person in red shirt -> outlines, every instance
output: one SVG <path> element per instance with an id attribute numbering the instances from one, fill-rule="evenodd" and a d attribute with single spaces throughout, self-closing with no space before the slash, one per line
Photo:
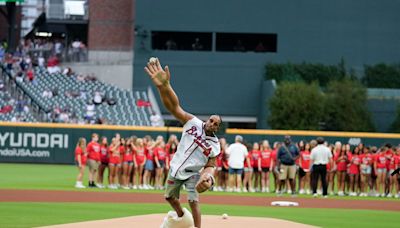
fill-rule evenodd
<path id="1" fill-rule="evenodd" d="M 119 151 L 120 144 L 120 140 L 114 137 L 109 147 L 109 169 L 110 173 L 109 178 L 109 188 L 112 189 L 118 189 L 118 187 L 116 183 L 117 173 L 119 172 L 120 164 L 120 149 Z"/>
<path id="2" fill-rule="evenodd" d="M 399 175 L 398 173 L 394 175 L 394 181 L 396 188 L 396 193 L 395 198 L 400 198 L 400 173 Z M 396 147 L 395 164 L 395 170 L 400 168 L 400 147 Z"/>
<path id="3" fill-rule="evenodd" d="M 221 163 L 221 170 L 219 173 L 218 179 L 217 181 L 219 186 L 217 191 L 222 191 L 226 190 L 227 186 L 228 186 L 227 181 L 228 183 L 228 172 L 229 168 L 228 161 L 228 156 L 229 156 L 226 151 L 228 145 L 225 138 L 220 138 L 219 140 L 221 149 L 221 153 L 217 156 L 220 157 Z"/>
<path id="4" fill-rule="evenodd" d="M 332 153 L 332 163 L 328 163 L 327 166 L 327 170 L 328 168 L 330 169 L 326 171 L 328 171 L 329 175 L 327 175 L 328 179 L 328 186 L 332 189 L 329 191 L 331 195 L 334 195 L 335 193 L 335 182 L 336 178 L 335 177 L 337 173 L 337 166 L 334 160 L 336 154 L 340 153 L 342 145 L 341 142 L 337 141 L 331 151 Z"/>
<path id="5" fill-rule="evenodd" d="M 148 145 L 150 145 L 146 147 L 146 161 L 144 169 L 143 184 L 143 189 L 147 190 L 150 189 L 154 189 L 153 186 L 150 185 L 150 182 L 151 176 L 154 170 L 154 159 L 155 161 L 154 154 L 154 148 L 155 142 L 153 141 L 148 140 Z"/>
<path id="6" fill-rule="evenodd" d="M 360 196 L 368 196 L 368 194 L 366 192 L 367 188 L 369 185 L 371 177 L 372 170 L 372 166 L 374 162 L 373 160 L 373 156 L 370 152 L 370 148 L 368 147 L 363 147 L 363 154 L 360 155 L 361 162 L 360 166 L 361 180 L 361 192 Z"/>
<path id="7" fill-rule="evenodd" d="M 78 168 L 79 174 L 78 172 L 77 180 L 75 186 L 77 188 L 85 188 L 85 187 L 82 182 L 83 177 L 87 159 L 86 143 L 86 139 L 84 138 L 79 138 L 77 145 L 75 149 L 75 158 L 76 164 Z"/>
<path id="8" fill-rule="evenodd" d="M 359 147 L 355 147 L 353 150 L 353 152 L 349 157 L 348 159 L 350 163 L 349 171 L 350 183 L 350 191 L 352 191 L 348 194 L 351 196 L 357 196 L 357 184 L 359 177 L 359 167 L 361 162 L 359 154 Z"/>
<path id="9" fill-rule="evenodd" d="M 261 171 L 262 173 L 261 164 L 261 153 L 259 143 L 255 142 L 253 145 L 253 149 L 249 152 L 250 157 L 253 170 L 254 181 L 254 185 L 252 189 L 249 190 L 252 192 L 258 191 L 257 192 L 261 191 Z"/>
<path id="10" fill-rule="evenodd" d="M 123 159 L 125 152 L 125 145 L 126 141 L 125 138 L 120 138 L 119 141 L 120 141 L 119 150 L 120 156 L 119 171 L 117 173 L 118 179 L 118 183 L 117 185 L 118 187 L 123 185 L 124 182 L 123 177 L 123 167 L 122 169 L 123 163 Z M 119 135 L 118 133 L 117 136 Z"/>
<path id="11" fill-rule="evenodd" d="M 136 143 L 133 148 L 134 148 L 134 152 L 135 172 L 135 176 L 133 182 L 133 189 L 143 189 L 143 173 L 146 160 L 146 149 L 142 138 L 137 138 Z M 134 180 L 137 179 L 136 181 Z"/>
<path id="12" fill-rule="evenodd" d="M 176 135 L 172 134 L 169 138 L 167 144 L 166 143 L 165 148 L 168 158 L 168 162 L 165 167 L 164 172 L 166 177 L 168 176 L 170 165 L 170 163 L 173 157 L 177 150 L 177 147 L 179 143 L 179 141 Z M 165 178 L 164 185 L 164 187 L 167 181 L 167 178 Z M 218 173 L 217 169 L 215 169 L 215 172 Z M 218 189 L 216 185 L 214 189 Z M 218 175 L 215 175 L 215 177 L 218 177 Z"/>
<path id="13" fill-rule="evenodd" d="M 163 189 L 163 185 L 164 171 L 165 167 L 168 166 L 169 160 L 168 162 L 169 159 L 166 152 L 165 148 L 165 144 L 163 140 L 159 142 L 158 142 L 155 148 L 154 149 L 154 157 L 156 166 L 156 170 L 155 185 L 156 189 L 160 189 L 161 190 Z"/>
<path id="14" fill-rule="evenodd" d="M 132 140 L 133 139 L 129 138 L 125 140 L 124 139 L 125 145 L 124 144 L 123 147 L 122 166 L 122 188 L 126 190 L 130 189 L 129 186 L 130 178 L 132 173 L 133 167 L 133 153 Z"/>
<path id="15" fill-rule="evenodd" d="M 375 175 L 377 176 L 377 196 L 381 196 L 384 197 L 385 195 L 384 190 L 385 192 L 385 181 L 387 173 L 386 162 L 386 153 L 388 149 L 385 145 L 384 147 L 382 147 L 376 156 L 376 158 L 374 164 Z"/>
<path id="16" fill-rule="evenodd" d="M 270 170 L 274 170 L 272 172 L 274 179 L 274 192 L 278 192 L 278 190 L 280 186 L 279 173 L 280 173 L 276 164 L 277 164 L 277 152 L 281 146 L 280 142 L 275 142 L 273 145 L 273 149 L 271 155 L 271 161 Z"/>
<path id="17" fill-rule="evenodd" d="M 394 151 L 390 159 L 389 166 L 389 170 L 388 174 L 389 178 L 388 187 L 388 191 L 387 197 L 389 198 L 393 197 L 393 187 L 395 186 L 395 183 L 397 183 L 396 188 L 398 190 L 398 188 L 397 175 L 391 175 L 397 168 L 399 156 L 399 148 L 394 148 Z M 398 191 L 397 191 L 394 194 L 396 196 Z"/>
<path id="18" fill-rule="evenodd" d="M 244 172 L 243 187 L 243 191 L 246 192 L 250 191 L 250 192 L 254 191 L 251 181 L 252 180 L 253 168 L 253 161 L 251 158 L 251 151 L 246 157 L 244 161 Z M 249 145 L 247 145 L 248 150 L 250 151 L 251 145 L 250 143 Z M 253 145 L 253 150 L 254 148 L 254 143 Z M 257 144 L 258 146 L 258 143 Z"/>
<path id="19" fill-rule="evenodd" d="M 387 173 L 385 179 L 385 193 L 388 193 L 391 186 L 390 183 L 390 179 L 391 175 L 390 170 L 391 169 L 390 165 L 393 155 L 394 154 L 392 149 L 392 145 L 388 143 L 386 146 L 389 149 L 386 152 L 385 157 L 386 155 L 386 167 Z M 391 198 L 391 195 L 390 196 Z"/>
<path id="20" fill-rule="evenodd" d="M 271 165 L 272 151 L 270 147 L 269 142 L 266 140 L 265 139 L 262 143 L 261 152 L 260 151 L 261 158 L 260 156 L 261 176 L 261 180 L 262 192 L 266 192 L 268 193 L 270 192 L 269 185 L 270 187 L 270 183 L 269 179 L 270 173 L 269 173 Z"/>
<path id="21" fill-rule="evenodd" d="M 101 164 L 100 162 L 97 179 L 97 184 L 102 188 L 104 188 L 103 182 L 104 176 L 104 172 L 107 167 L 108 169 L 108 164 L 109 160 L 108 156 L 108 146 L 107 137 L 103 137 L 101 138 L 100 151 L 100 158 Z"/>
<path id="22" fill-rule="evenodd" d="M 299 171 L 300 183 L 300 187 L 299 194 L 303 194 L 308 193 L 306 194 L 311 194 L 310 181 L 310 144 L 306 143 L 303 151 L 300 152 L 299 164 L 300 166 Z M 307 190 L 305 190 L 305 187 L 307 187 Z"/>
<path id="23" fill-rule="evenodd" d="M 89 174 L 89 187 L 93 188 L 96 187 L 94 180 L 97 176 L 96 173 L 97 175 L 98 168 L 100 164 L 100 157 L 101 159 L 100 152 L 100 145 L 98 142 L 99 138 L 98 134 L 94 133 L 93 135 L 92 133 L 92 138 L 91 142 L 87 145 L 88 158 Z"/>
<path id="24" fill-rule="evenodd" d="M 337 168 L 337 181 L 338 195 L 340 196 L 344 196 L 345 187 L 345 183 L 346 175 L 347 171 L 348 157 L 346 153 L 347 150 L 345 149 L 348 147 L 348 143 L 347 145 L 342 145 L 340 152 L 335 154 L 334 158 L 333 158 Z"/>

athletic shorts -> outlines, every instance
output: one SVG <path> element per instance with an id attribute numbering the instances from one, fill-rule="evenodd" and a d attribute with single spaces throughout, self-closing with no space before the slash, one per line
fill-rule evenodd
<path id="1" fill-rule="evenodd" d="M 258 167 L 253 167 L 253 171 L 254 173 L 258 173 L 259 171 Z"/>
<path id="2" fill-rule="evenodd" d="M 159 165 L 161 166 L 157 168 L 164 168 L 165 166 L 165 160 L 159 160 Z"/>
<path id="3" fill-rule="evenodd" d="M 262 167 L 261 169 L 263 170 L 261 171 L 265 173 L 270 171 L 270 168 L 268 167 Z"/>
<path id="4" fill-rule="evenodd" d="M 280 168 L 279 179 L 282 180 L 286 180 L 287 178 L 292 179 L 294 179 L 296 174 L 296 165 L 281 165 Z"/>
<path id="5" fill-rule="evenodd" d="M 241 175 L 243 174 L 243 169 L 241 169 L 229 168 L 229 174 L 232 175 L 234 174 Z"/>
<path id="6" fill-rule="evenodd" d="M 133 166 L 133 161 L 124 161 L 123 163 L 124 165 L 127 164 L 130 166 Z"/>
<path id="7" fill-rule="evenodd" d="M 109 163 L 109 165 L 116 167 L 121 167 L 121 164 L 119 163 Z"/>
<path id="8" fill-rule="evenodd" d="M 372 167 L 367 165 L 361 165 L 360 168 L 360 173 L 363 174 L 367 175 L 371 174 L 372 170 Z"/>
<path id="9" fill-rule="evenodd" d="M 244 172 L 251 172 L 254 170 L 252 168 L 246 167 L 244 168 Z"/>
<path id="10" fill-rule="evenodd" d="M 87 161 L 88 166 L 90 170 L 98 170 L 98 168 L 100 164 L 100 162 L 95 160 L 89 159 Z"/>
<path id="11" fill-rule="evenodd" d="M 303 168 L 300 167 L 299 170 L 299 175 L 301 178 L 305 176 L 306 174 L 306 173 Z"/>
<path id="12" fill-rule="evenodd" d="M 386 175 L 387 171 L 386 168 L 377 168 L 376 173 L 380 174 L 381 173 L 385 173 Z"/>
<path id="13" fill-rule="evenodd" d="M 154 169 L 154 162 L 151 160 L 147 160 L 145 164 L 145 165 L 144 169 L 149 171 L 153 171 Z"/>
<path id="14" fill-rule="evenodd" d="M 222 172 L 226 173 L 230 170 L 227 169 L 223 166 L 222 168 Z"/>
<path id="15" fill-rule="evenodd" d="M 188 193 L 188 201 L 199 201 L 199 193 L 197 192 L 195 187 L 200 178 L 200 174 L 196 174 L 189 178 L 185 180 L 180 180 L 173 177 L 172 177 L 169 172 L 166 185 L 165 198 L 172 198 L 179 199 L 180 197 L 180 189 L 184 184 Z"/>

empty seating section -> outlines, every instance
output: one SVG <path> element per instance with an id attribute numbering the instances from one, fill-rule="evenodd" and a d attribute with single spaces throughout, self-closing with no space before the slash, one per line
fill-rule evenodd
<path id="1" fill-rule="evenodd" d="M 70 113 L 75 113 L 79 118 L 83 119 L 86 113 L 86 107 L 89 102 L 93 101 L 94 92 L 99 91 L 107 98 L 113 100 L 117 103 L 111 105 L 106 102 L 95 106 L 95 118 L 106 119 L 108 124 L 124 125 L 150 126 L 149 117 L 151 113 L 151 108 L 147 106 L 142 106 L 138 107 L 136 103 L 139 99 L 148 102 L 148 98 L 145 90 L 135 92 L 124 90 L 109 84 L 95 80 L 95 81 L 87 80 L 78 81 L 76 76 L 67 76 L 60 73 L 53 74 L 49 74 L 46 69 L 37 67 L 35 70 L 35 82 L 31 82 L 27 81 L 17 82 L 26 93 L 46 112 L 50 112 L 57 107 L 61 109 L 69 109 Z M 45 90 L 56 91 L 57 94 L 51 98 L 42 97 Z M 66 95 L 72 93 L 76 96 L 72 96 Z"/>

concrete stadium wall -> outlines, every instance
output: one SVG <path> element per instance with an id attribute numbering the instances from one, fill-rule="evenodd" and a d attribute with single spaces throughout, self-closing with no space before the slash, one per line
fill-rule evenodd
<path id="1" fill-rule="evenodd" d="M 166 64 L 170 65 L 172 73 L 172 83 L 181 99 L 184 108 L 193 113 L 200 115 L 214 113 L 235 116 L 260 116 L 261 108 L 263 104 L 261 100 L 264 66 L 268 62 L 283 63 L 289 61 L 295 63 L 306 62 L 329 64 L 337 64 L 343 56 L 347 66 L 360 70 L 364 64 L 373 64 L 381 62 L 392 63 L 400 60 L 400 29 L 400 16 L 398 12 L 400 1 L 394 0 L 362 0 L 348 1 L 344 0 L 330 1 L 311 0 L 307 1 L 284 0 L 280 1 L 267 0 L 263 1 L 256 0 L 244 1 L 236 0 L 206 1 L 196 1 L 179 0 L 175 1 L 136 1 L 136 27 L 148 32 L 147 36 L 136 36 L 135 54 L 133 86 L 145 87 L 151 83 L 143 71 L 143 67 L 150 56 L 157 56 Z M 163 51 L 151 49 L 151 31 L 223 32 L 260 33 L 277 33 L 278 45 L 276 53 L 253 53 L 181 51 Z"/>

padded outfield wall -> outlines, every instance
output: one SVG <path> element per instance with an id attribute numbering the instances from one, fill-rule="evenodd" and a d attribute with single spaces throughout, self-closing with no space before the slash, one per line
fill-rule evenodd
<path id="1" fill-rule="evenodd" d="M 149 1 L 136 1 L 136 20 L 134 72 L 133 87 L 145 87 L 151 84 L 143 69 L 149 57 L 157 56 L 166 64 L 170 65 L 173 85 L 181 99 L 183 107 L 193 114 L 207 115 L 213 113 L 230 116 L 244 116 L 257 117 L 265 103 L 260 100 L 264 69 L 266 62 L 283 63 L 289 62 L 298 63 L 305 61 L 313 63 L 337 64 L 343 56 L 347 66 L 358 71 L 362 70 L 364 64 L 387 63 L 399 62 L 400 56 L 400 13 L 400 0 L 357 0 L 351 1 L 343 0 L 331 1 L 311 0 L 307 1 L 287 0 L 278 1 L 266 0 L 256 0 L 242 1 L 238 0 L 204 1 L 185 0 L 169 1 L 153 0 Z M 277 34 L 277 52 L 256 53 L 248 52 L 198 51 L 173 51 L 152 49 L 152 31 L 198 32 L 215 33 L 260 33 Z"/>
<path id="2" fill-rule="evenodd" d="M 181 128 L 171 128 L 161 127 L 157 128 L 149 127 L 139 127 L 88 125 L 57 124 L 17 123 L 12 123 L 0 122 L 0 162 L 27 163 L 69 164 L 74 164 L 74 151 L 77 142 L 80 137 L 84 137 L 89 142 L 92 133 L 97 133 L 101 136 L 105 136 L 110 140 L 116 133 L 120 133 L 122 137 L 128 137 L 134 135 L 141 137 L 148 135 L 155 137 L 161 135 L 167 139 L 170 134 L 177 134 L 180 138 Z M 338 141 L 355 145 L 362 142 L 368 145 L 374 145 L 379 146 L 385 143 L 391 143 L 394 145 L 398 145 L 400 141 L 400 134 L 366 133 L 334 132 L 302 131 L 253 130 L 227 129 L 226 133 L 219 136 L 227 138 L 228 142 L 233 142 L 235 135 L 240 134 L 244 136 L 245 141 L 250 143 L 266 139 L 270 141 L 271 144 L 276 141 L 282 141 L 284 135 L 288 134 L 292 135 L 293 141 L 306 140 L 314 139 L 318 136 L 323 136 L 331 143 Z"/>

